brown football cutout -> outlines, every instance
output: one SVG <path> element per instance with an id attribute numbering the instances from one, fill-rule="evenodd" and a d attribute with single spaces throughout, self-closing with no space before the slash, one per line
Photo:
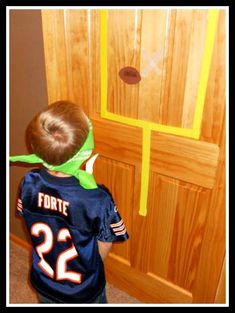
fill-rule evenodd
<path id="1" fill-rule="evenodd" d="M 130 67 L 128 66 L 123 68 L 119 71 L 119 75 L 120 77 L 125 83 L 130 84 L 138 84 L 141 79 L 141 77 L 138 71 L 133 67 Z"/>

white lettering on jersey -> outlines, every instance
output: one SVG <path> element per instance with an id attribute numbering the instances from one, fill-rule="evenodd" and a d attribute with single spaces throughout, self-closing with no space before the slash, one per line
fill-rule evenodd
<path id="1" fill-rule="evenodd" d="M 63 200 L 40 192 L 38 194 L 38 207 L 43 207 L 41 208 L 57 211 L 61 213 L 66 216 L 68 216 L 67 209 L 69 205 L 69 202 Z"/>

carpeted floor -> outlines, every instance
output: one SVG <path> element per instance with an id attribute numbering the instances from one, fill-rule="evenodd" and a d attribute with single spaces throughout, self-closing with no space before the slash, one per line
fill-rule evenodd
<path id="1" fill-rule="evenodd" d="M 38 302 L 37 294 L 28 282 L 29 268 L 30 252 L 11 241 L 10 246 L 10 301 L 9 299 L 10 304 L 34 304 Z M 130 296 L 124 292 L 120 290 L 109 284 L 107 284 L 107 295 L 108 303 L 113 304 L 121 304 L 140 303 L 138 300 Z"/>

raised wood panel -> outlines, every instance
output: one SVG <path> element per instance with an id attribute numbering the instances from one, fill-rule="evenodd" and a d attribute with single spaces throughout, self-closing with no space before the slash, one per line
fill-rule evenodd
<path id="1" fill-rule="evenodd" d="M 108 37 L 107 41 L 108 51 L 108 94 L 107 107 L 110 112 L 121 115 L 150 121 L 166 125 L 192 128 L 199 82 L 203 54 L 205 46 L 205 37 L 207 26 L 207 20 L 208 10 L 187 10 L 187 15 L 185 10 L 108 10 Z M 132 85 L 124 83 L 117 74 L 125 66 L 132 66 L 140 71 L 141 79 L 140 84 Z"/>
<path id="2" fill-rule="evenodd" d="M 225 140 L 226 136 L 225 125 L 223 123 L 220 146 L 221 152 L 219 158 L 219 162 L 216 175 L 216 183 L 213 189 L 210 203 L 208 209 L 207 219 L 206 224 L 200 256 L 197 273 L 193 288 L 194 300 L 195 303 L 200 302 L 205 303 L 203 302 L 211 303 L 215 301 L 216 292 L 224 259 L 227 257 L 226 252 L 226 210 L 229 210 L 226 206 L 226 169 L 225 165 L 226 159 L 226 142 Z M 203 289 L 199 287 L 203 285 Z"/>
<path id="3" fill-rule="evenodd" d="M 148 242 L 145 248 L 148 250 L 147 259 L 149 264 L 147 270 L 160 277 L 164 278 L 189 291 L 192 291 L 192 284 L 195 279 L 204 232 L 208 206 L 210 198 L 211 191 L 207 189 L 186 183 L 182 183 L 175 179 L 162 176 L 152 172 L 150 187 L 153 195 L 149 201 L 148 228 Z"/>
<path id="4" fill-rule="evenodd" d="M 191 29 L 193 12 L 192 10 L 188 10 L 187 14 L 184 13 L 184 10 L 177 10 L 175 22 L 174 36 L 173 53 L 173 57 L 171 71 L 167 74 L 171 76 L 171 80 L 170 87 L 168 98 L 168 103 L 163 109 L 166 113 L 162 113 L 167 117 L 166 125 L 181 126 L 183 106 L 184 95 L 186 80 L 187 69 L 189 50 Z"/>
<path id="5" fill-rule="evenodd" d="M 150 104 L 145 104 L 151 107 L 151 103 L 155 103 L 155 112 L 151 115 L 151 119 L 158 123 L 180 126 L 187 128 L 192 128 L 196 102 L 202 58 L 205 45 L 205 38 L 208 10 L 188 10 L 187 17 L 184 10 L 163 10 L 166 17 L 164 28 L 159 23 L 156 28 L 161 30 L 162 35 L 164 35 L 164 42 L 161 42 L 161 48 L 164 49 L 163 59 L 158 64 L 160 70 L 162 66 L 162 72 L 160 76 L 160 85 L 157 84 L 155 71 L 154 75 L 154 85 L 152 84 L 151 93 L 148 86 L 144 86 L 146 89 L 145 97 L 152 97 L 148 99 Z M 160 93 L 160 104 L 154 101 L 154 93 Z M 156 41 L 151 41 L 155 46 L 151 51 L 156 51 Z M 152 31 L 156 32 L 156 29 L 152 28 Z"/>
<path id="6" fill-rule="evenodd" d="M 44 39 L 45 57 L 48 91 L 48 99 L 49 103 L 62 99 L 66 99 L 82 105 L 85 112 L 90 115 L 94 116 L 99 105 L 99 98 L 100 90 L 95 86 L 99 86 L 99 59 L 97 44 L 99 40 L 97 30 L 99 26 L 98 11 L 78 10 L 42 10 L 43 37 Z"/>
<path id="7" fill-rule="evenodd" d="M 65 27 L 64 22 L 64 14 L 63 10 L 42 10 L 42 15 L 43 37 L 44 41 L 45 63 L 46 73 L 48 92 L 48 102 L 50 103 L 58 100 L 65 99 L 69 98 L 68 86 L 67 67 L 67 58 L 65 46 L 66 45 L 65 40 L 64 31 Z"/>
<path id="8" fill-rule="evenodd" d="M 100 14 L 98 10 L 92 10 L 88 12 L 88 28 L 89 38 L 88 36 L 89 44 L 89 69 L 90 73 L 89 78 L 90 90 L 89 115 L 96 118 L 100 117 L 100 60 L 100 45 L 99 47 L 100 34 L 98 30 L 100 29 Z"/>
<path id="9" fill-rule="evenodd" d="M 189 128 L 193 128 L 193 122 L 201 68 L 203 54 L 205 46 L 205 38 L 207 23 L 208 10 L 197 10 L 187 10 L 187 15 L 185 10 L 170 10 L 167 21 L 167 27 L 168 33 L 165 38 L 166 44 L 165 43 L 164 66 L 164 70 L 162 74 L 160 119 L 159 123 L 167 125 Z"/>
<path id="10" fill-rule="evenodd" d="M 221 271 L 221 273 L 219 281 L 217 290 L 215 299 L 215 303 L 225 303 L 226 301 L 226 260 L 224 259 L 223 265 Z"/>
<path id="11" fill-rule="evenodd" d="M 204 112 L 202 122 L 201 133 L 200 140 L 214 143 L 219 144 L 221 138 L 221 134 L 223 125 L 223 121 L 225 117 L 226 101 L 226 82 L 227 78 L 226 71 L 226 53 L 228 53 L 226 47 L 226 10 L 220 10 L 218 24 L 218 30 L 216 34 L 215 42 L 215 46 L 213 54 L 211 68 L 209 77 L 208 82 L 207 92 L 206 94 Z"/>
<path id="12" fill-rule="evenodd" d="M 190 291 L 192 291 L 196 276 L 201 248 L 206 226 L 206 220 L 211 192 L 210 190 L 200 187 L 191 185 L 187 183 L 180 183 L 179 187 L 177 208 L 175 213 L 174 228 L 171 244 L 171 252 L 169 260 L 168 279 L 178 285 Z"/>
<path id="13" fill-rule="evenodd" d="M 173 239 L 173 235 L 175 220 L 175 216 L 178 204 L 178 198 L 179 182 L 175 179 L 158 175 L 155 173 L 151 173 L 150 184 L 150 188 L 152 191 L 152 196 L 149 197 L 148 208 L 149 213 L 147 217 L 148 237 L 146 248 L 148 264 L 148 271 L 163 278 L 167 279 L 169 268 L 169 261 L 171 250 L 171 244 Z"/>
<path id="14" fill-rule="evenodd" d="M 219 147 L 216 145 L 200 141 L 184 138 L 161 134 L 160 133 L 152 132 L 152 139 L 151 164 L 152 170 L 164 175 L 171 177 L 172 176 L 177 179 L 208 188 L 213 188 L 215 180 L 219 154 Z"/>
<path id="15" fill-rule="evenodd" d="M 120 160 L 129 164 L 137 165 L 141 165 L 142 159 L 142 131 L 141 129 L 119 124 L 114 122 L 98 120 L 93 120 L 94 135 L 95 143 L 95 151 L 106 157 L 111 158 L 115 160 Z"/>
<path id="16" fill-rule="evenodd" d="M 137 10 L 119 10 L 108 10 L 108 36 L 107 40 L 108 46 L 108 80 L 107 103 L 108 111 L 125 116 L 130 116 L 136 118 L 138 117 L 138 91 L 139 85 L 129 85 L 123 82 L 119 77 L 119 71 L 124 67 L 131 66 L 139 68 L 139 52 L 137 49 L 137 40 L 139 25 L 135 21 L 137 18 Z"/>
<path id="17" fill-rule="evenodd" d="M 134 166 L 130 165 L 100 156 L 99 156 L 95 163 L 94 172 L 95 178 L 96 176 L 97 183 L 101 183 L 108 187 L 114 197 L 117 208 L 121 215 L 124 221 L 129 234 L 130 238 L 127 242 L 123 243 L 115 243 L 112 248 L 112 253 L 117 255 L 122 258 L 126 261 L 130 262 L 130 251 L 132 239 L 132 207 L 134 194 L 133 190 L 135 169 Z M 128 197 L 124 196 L 128 193 Z"/>
<path id="18" fill-rule="evenodd" d="M 141 13 L 142 20 L 141 37 L 141 58 L 140 65 L 141 81 L 139 87 L 138 118 L 144 120 L 151 120 L 157 123 L 160 121 L 161 105 L 162 79 L 164 69 L 163 65 L 164 59 L 164 54 L 166 58 L 166 51 L 168 42 L 170 17 L 170 10 L 142 10 Z"/>
<path id="19" fill-rule="evenodd" d="M 171 73 L 173 61 L 174 52 L 173 48 L 174 44 L 174 35 L 176 20 L 176 15 L 177 11 L 175 10 L 170 10 L 169 13 L 167 21 L 167 26 L 169 30 L 168 35 L 166 38 L 165 46 L 164 50 L 163 69 L 162 76 L 161 97 L 160 118 L 159 123 L 162 124 L 166 125 L 168 120 L 168 113 L 166 109 L 163 109 L 168 105 L 171 86 Z"/>
<path id="20" fill-rule="evenodd" d="M 88 51 L 89 47 L 88 42 L 88 14 L 87 10 L 64 10 L 65 36 L 66 52 L 68 83 L 69 98 L 74 102 L 79 104 L 83 106 L 85 112 L 88 112 L 88 108 L 90 89 L 89 78 L 89 55 Z"/>
<path id="21" fill-rule="evenodd" d="M 190 32 L 190 36 L 189 51 L 187 67 L 186 79 L 184 95 L 183 104 L 182 120 L 181 127 L 193 129 L 193 122 L 198 91 L 199 81 L 201 69 L 202 59 L 205 46 L 205 37 L 207 24 L 207 20 L 208 10 L 192 10 L 192 22 Z"/>
<path id="22" fill-rule="evenodd" d="M 132 235 L 134 240 L 133 249 L 131 249 L 131 266 L 138 271 L 147 272 L 146 249 L 146 245 L 147 241 L 146 238 L 148 238 L 147 219 L 140 216 L 139 212 L 140 204 L 140 199 L 141 187 L 140 189 L 141 181 L 141 167 L 136 165 L 135 171 L 135 175 L 134 196 L 134 200 L 132 209 L 133 213 L 132 228 Z"/>
<path id="23" fill-rule="evenodd" d="M 133 296 L 136 297 L 145 303 L 192 303 L 192 294 L 181 288 L 176 285 L 170 283 L 166 280 L 157 277 L 151 273 L 143 273 L 134 269 L 122 262 L 115 256 L 109 255 L 105 263 L 106 272 L 107 280 L 112 283 L 119 282 L 119 287 Z"/>

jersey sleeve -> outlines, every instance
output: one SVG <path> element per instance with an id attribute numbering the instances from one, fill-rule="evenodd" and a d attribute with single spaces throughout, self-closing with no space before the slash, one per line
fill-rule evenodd
<path id="1" fill-rule="evenodd" d="M 23 209 L 22 194 L 22 190 L 24 182 L 24 180 L 23 178 L 20 184 L 18 193 L 16 203 L 16 212 L 17 216 L 23 216 Z"/>
<path id="2" fill-rule="evenodd" d="M 129 238 L 124 222 L 121 217 L 113 200 L 112 197 L 108 196 L 102 204 L 102 208 L 101 213 L 99 219 L 99 228 L 97 238 L 98 240 L 106 242 L 125 241 Z"/>

